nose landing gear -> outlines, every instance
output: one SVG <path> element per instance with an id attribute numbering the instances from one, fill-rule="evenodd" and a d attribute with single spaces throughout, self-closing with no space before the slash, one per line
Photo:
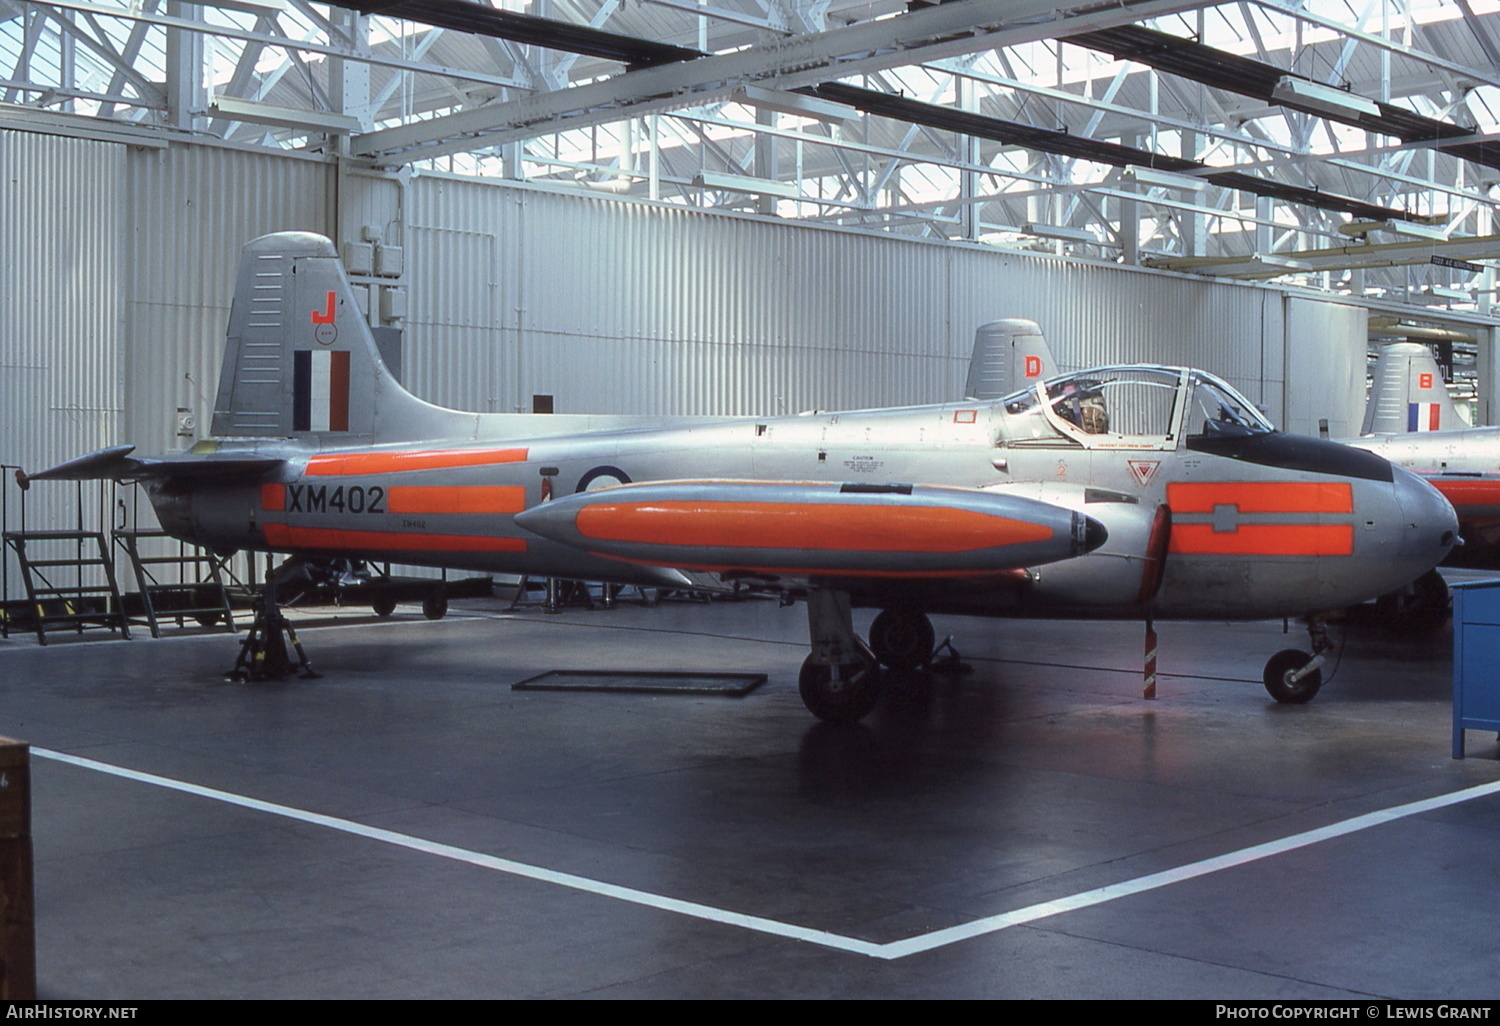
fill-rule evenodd
<path id="1" fill-rule="evenodd" d="M 1333 647 L 1325 624 L 1313 618 L 1307 625 L 1313 650 L 1312 655 L 1295 649 L 1283 650 L 1272 656 L 1265 666 L 1263 677 L 1264 685 L 1269 695 L 1279 704 L 1305 704 L 1315 696 L 1323 682 L 1320 668 L 1326 661 L 1326 655 Z"/>

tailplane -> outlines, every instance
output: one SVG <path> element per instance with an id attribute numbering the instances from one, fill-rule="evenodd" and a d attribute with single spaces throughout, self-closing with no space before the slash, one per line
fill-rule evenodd
<path id="1" fill-rule="evenodd" d="M 213 436 L 315 438 L 331 445 L 408 441 L 439 436 L 460 437 L 473 433 L 475 415 L 442 409 L 420 400 L 400 385 L 387 369 L 330 239 L 307 232 L 283 232 L 257 238 L 243 248 L 212 426 Z"/>
<path id="2" fill-rule="evenodd" d="M 1034 321 L 1019 319 L 1005 319 L 982 325 L 976 332 L 974 347 L 965 388 L 965 398 L 987 400 L 1003 397 L 1038 381 L 1057 375 L 1058 369 L 1041 329 Z"/>
<path id="3" fill-rule="evenodd" d="M 1361 434 L 1388 434 L 1461 429 L 1470 427 L 1452 402 L 1439 366 L 1428 347 L 1419 343 L 1403 342 L 1381 346 L 1374 374 L 1374 381 Z"/>

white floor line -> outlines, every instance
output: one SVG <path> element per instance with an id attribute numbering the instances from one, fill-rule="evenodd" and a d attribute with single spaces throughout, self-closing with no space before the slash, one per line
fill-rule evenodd
<path id="1" fill-rule="evenodd" d="M 324 827 L 488 869 L 697 918 L 866 955 L 877 955 L 880 945 L 688 901 L 683 901 L 493 856 L 371 826 L 243 796 L 237 794 L 33 746 L 31 755 L 59 762 Z"/>
<path id="2" fill-rule="evenodd" d="M 1341 822 L 1167 870 L 898 941 L 880 944 L 655 894 L 493 856 L 363 824 L 33 746 L 34 756 L 324 827 L 491 870 L 709 921 L 880 959 L 897 959 L 1072 911 L 1175 884 L 1437 809 L 1500 793 L 1500 780 L 1362 815 Z"/>

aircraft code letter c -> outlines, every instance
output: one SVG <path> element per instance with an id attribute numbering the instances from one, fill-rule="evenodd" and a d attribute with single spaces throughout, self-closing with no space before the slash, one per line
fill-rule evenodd
<path id="1" fill-rule="evenodd" d="M 321 313 L 315 309 L 311 313 L 311 320 L 313 324 L 331 324 L 335 322 L 336 294 L 332 291 L 328 291 L 326 302 L 326 309 Z"/>

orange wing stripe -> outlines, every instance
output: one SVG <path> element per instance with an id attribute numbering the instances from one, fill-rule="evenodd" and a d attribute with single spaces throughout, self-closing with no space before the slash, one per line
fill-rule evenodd
<path id="1" fill-rule="evenodd" d="M 1213 513 L 1215 506 L 1236 505 L 1242 513 L 1349 513 L 1353 511 L 1352 488 L 1348 482 L 1175 482 L 1167 485 L 1168 504 L 1174 513 Z"/>
<path id="2" fill-rule="evenodd" d="M 351 550 L 370 552 L 390 551 L 485 552 L 526 552 L 525 539 L 486 536 L 423 534 L 396 532 L 299 527 L 281 524 L 265 524 L 263 528 L 267 543 L 278 548 L 297 548 Z"/>
<path id="3" fill-rule="evenodd" d="M 512 514 L 520 512 L 525 508 L 525 488 L 520 486 L 391 486 L 388 492 L 387 510 L 393 514 Z"/>
<path id="4" fill-rule="evenodd" d="M 1171 530 L 1169 551 L 1173 553 L 1204 554 L 1311 556 L 1347 556 L 1353 553 L 1354 530 L 1352 525 L 1240 525 L 1236 531 L 1216 532 L 1211 524 L 1187 524 L 1175 523 Z"/>
<path id="5" fill-rule="evenodd" d="M 526 448 L 486 450 L 441 450 L 406 452 L 355 453 L 321 455 L 310 457 L 305 474 L 309 476 L 349 476 L 524 462 L 529 455 Z"/>
<path id="6" fill-rule="evenodd" d="M 1051 527 L 968 510 L 916 506 L 675 501 L 654 503 L 600 503 L 579 511 L 575 524 L 582 535 L 593 539 L 684 547 L 696 546 L 854 551 L 955 553 L 1052 539 Z"/>

